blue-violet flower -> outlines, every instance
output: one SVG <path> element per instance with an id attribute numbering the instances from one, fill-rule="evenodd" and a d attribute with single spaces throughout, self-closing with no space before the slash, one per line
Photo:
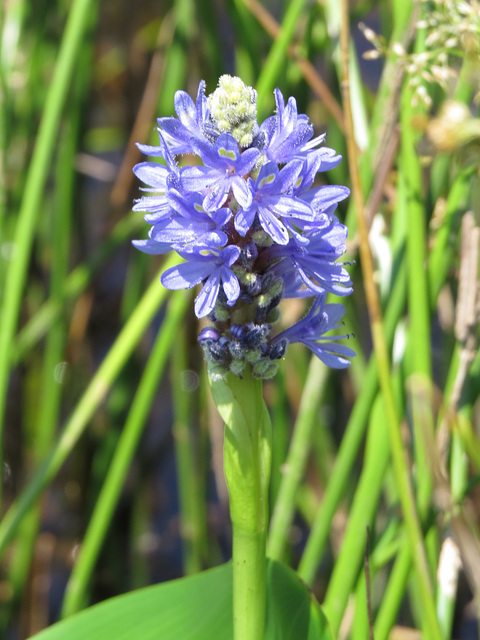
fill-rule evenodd
<path id="1" fill-rule="evenodd" d="M 229 371 L 241 376 L 244 367 L 251 366 L 255 377 L 269 378 L 274 375 L 289 343 L 302 342 L 329 367 L 346 368 L 355 352 L 336 341 L 349 336 L 326 337 L 327 333 L 339 327 L 344 308 L 341 304 L 325 304 L 327 291 L 342 296 L 351 294 L 352 284 L 348 272 L 338 259 L 345 251 L 347 229 L 334 214 L 338 203 L 350 195 L 347 187 L 335 185 L 313 186 L 317 174 L 337 166 L 342 157 L 323 145 L 325 134 L 314 137 L 313 127 L 305 114 L 298 114 L 295 98 L 290 97 L 286 105 L 280 89 L 275 89 L 276 113 L 258 126 L 256 118 L 256 92 L 236 77 L 225 75 L 220 78 L 218 88 L 207 98 L 204 81 L 200 83 L 195 103 L 184 91 L 177 91 L 175 98 L 176 117 L 158 118 L 159 146 L 137 145 L 148 156 L 164 158 L 165 166 L 154 162 L 141 162 L 134 169 L 135 174 L 146 186 L 145 195 L 135 202 L 134 211 L 145 211 L 145 220 L 152 225 L 147 239 L 132 241 L 136 247 L 146 253 L 161 254 L 174 250 L 184 261 L 163 273 L 162 282 L 168 289 L 184 289 L 202 285 L 195 301 L 195 312 L 198 318 L 208 317 L 213 324 L 200 332 L 199 341 L 204 350 L 211 377 L 225 377 Z M 313 297 L 313 303 L 305 317 L 279 334 L 272 327 L 279 317 L 278 306 L 282 298 Z M 195 164 L 178 166 L 177 157 L 185 154 L 196 155 Z"/>

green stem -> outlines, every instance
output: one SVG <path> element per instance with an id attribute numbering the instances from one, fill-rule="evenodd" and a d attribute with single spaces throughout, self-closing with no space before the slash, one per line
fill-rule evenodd
<path id="1" fill-rule="evenodd" d="M 18 364 L 26 355 L 50 329 L 55 320 L 64 313 L 67 303 L 77 298 L 86 288 L 95 274 L 105 262 L 118 248 L 126 243 L 139 226 L 140 220 L 135 212 L 120 220 L 109 235 L 97 249 L 93 251 L 92 255 L 86 262 L 79 265 L 66 277 L 60 290 L 49 298 L 19 331 L 11 351 L 12 366 Z"/>
<path id="2" fill-rule="evenodd" d="M 264 64 L 256 85 L 258 96 L 258 111 L 261 115 L 265 110 L 265 101 L 271 100 L 270 95 L 281 72 L 282 67 L 286 65 L 287 49 L 294 35 L 295 29 L 305 4 L 305 0 L 293 0 L 286 5 L 286 10 L 279 35 L 275 40 L 271 48 L 268 56 Z"/>
<path id="3" fill-rule="evenodd" d="M 361 392 L 353 408 L 329 481 L 322 503 L 317 514 L 298 568 L 299 575 L 307 584 L 312 585 L 314 580 L 316 571 L 329 536 L 333 518 L 345 491 L 365 430 L 378 387 L 378 371 L 376 359 L 371 359 L 367 367 Z M 405 261 L 403 260 L 389 300 L 389 305 L 386 311 L 385 327 L 388 343 L 392 343 L 395 330 L 403 309 L 406 292 L 406 281 L 407 277 Z"/>
<path id="4" fill-rule="evenodd" d="M 329 369 L 314 356 L 311 360 L 307 379 L 286 462 L 287 473 L 283 475 L 271 523 L 268 542 L 268 554 L 270 558 L 280 559 L 283 554 L 288 532 L 294 516 L 296 494 L 303 476 L 310 449 L 312 430 L 316 423 L 315 418 L 322 396 L 322 392 Z"/>
<path id="5" fill-rule="evenodd" d="M 3 299 L 0 329 L 0 430 L 3 425 L 6 404 L 11 358 L 11 347 L 17 326 L 20 307 L 33 240 L 37 217 L 40 211 L 39 203 L 47 177 L 51 158 L 54 150 L 59 121 L 75 66 L 92 10 L 92 0 L 76 0 L 72 5 L 58 56 L 58 60 L 53 78 L 47 95 L 44 112 L 40 126 L 34 151 L 25 186 L 23 198 L 19 213 L 14 240 L 16 251 L 7 273 Z"/>
<path id="6" fill-rule="evenodd" d="M 389 433 L 384 421 L 385 409 L 383 398 L 380 394 L 372 410 L 362 473 L 349 516 L 348 524 L 329 584 L 323 604 L 323 608 L 333 630 L 338 633 L 349 595 L 354 585 L 359 573 L 366 543 L 365 534 L 367 526 L 372 526 L 375 514 L 381 495 L 381 489 L 390 458 L 389 445 Z"/>
<path id="7" fill-rule="evenodd" d="M 104 543 L 113 514 L 125 482 L 125 478 L 136 450 L 154 396 L 158 388 L 158 384 L 164 370 L 168 355 L 174 343 L 176 332 L 184 314 L 189 298 L 188 294 L 180 293 L 172 297 L 168 309 L 136 393 L 106 477 L 92 515 L 67 587 L 61 617 L 67 617 L 81 609 L 86 599 L 87 587 L 99 554 Z"/>
<path id="8" fill-rule="evenodd" d="M 233 590 L 234 640 L 264 640 L 266 598 L 266 534 L 268 522 L 268 490 L 271 467 L 271 424 L 267 409 L 262 397 L 262 383 L 246 372 L 242 379 L 230 374 L 226 380 L 210 381 L 214 400 L 225 423 L 224 467 L 230 498 L 230 510 L 233 532 Z"/>
<path id="9" fill-rule="evenodd" d="M 142 299 L 97 371 L 72 414 L 49 457 L 45 460 L 25 490 L 12 505 L 0 523 L 0 558 L 13 536 L 19 524 L 31 507 L 37 497 L 54 477 L 85 430 L 93 414 L 110 390 L 111 386 L 129 357 L 141 336 L 166 297 L 166 291 L 157 276 L 146 291 Z M 177 258 L 171 258 L 166 262 L 165 267 L 173 266 Z"/>
<path id="10" fill-rule="evenodd" d="M 206 558 L 207 539 L 204 507 L 204 485 L 200 474 L 198 457 L 195 452 L 196 448 L 196 434 L 194 428 L 194 415 L 193 392 L 195 387 L 186 388 L 184 375 L 188 372 L 188 355 L 187 330 L 185 326 L 179 330 L 177 325 L 175 340 L 175 349 L 173 353 L 171 381 L 174 412 L 174 419 L 172 430 L 175 446 L 176 469 L 180 509 L 180 528 L 182 539 L 183 566 L 185 576 L 200 572 Z"/>
<path id="11" fill-rule="evenodd" d="M 265 553 L 266 535 L 266 530 L 257 532 L 244 530 L 233 525 L 233 600 L 234 622 L 234 640 L 263 640 L 264 636 L 266 601 L 266 557 Z"/>

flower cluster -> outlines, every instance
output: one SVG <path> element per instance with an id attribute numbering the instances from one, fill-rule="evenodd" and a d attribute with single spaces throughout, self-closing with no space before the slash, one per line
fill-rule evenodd
<path id="1" fill-rule="evenodd" d="M 255 377 L 266 378 L 273 376 L 290 342 L 303 342 L 327 365 L 337 368 L 347 367 L 352 350 L 323 336 L 337 326 L 344 309 L 341 304 L 324 304 L 327 291 L 343 296 L 352 292 L 349 274 L 337 259 L 344 253 L 347 230 L 334 215 L 337 204 L 348 196 L 349 190 L 343 186 L 312 186 L 317 174 L 336 166 L 342 158 L 331 149 L 321 146 L 325 136 L 313 137 L 313 128 L 306 115 L 298 114 L 294 97 L 285 102 L 280 90 L 275 90 L 276 114 L 258 125 L 256 118 L 256 92 L 238 78 L 225 75 L 220 78 L 218 87 L 208 98 L 205 94 L 205 83 L 201 81 L 195 103 L 183 90 L 175 94 L 175 110 L 178 117 L 158 118 L 159 146 L 137 145 L 146 155 L 162 157 L 166 164 L 145 161 L 135 166 L 134 171 L 150 192 L 135 203 L 134 210 L 145 212 L 145 219 L 151 226 L 148 239 L 133 241 L 137 248 L 149 254 L 163 254 L 173 249 L 184 261 L 163 273 L 162 282 L 168 289 L 183 289 L 202 285 L 194 306 L 198 318 L 208 317 L 214 325 L 203 329 L 199 337 L 212 376 L 224 377 L 230 370 L 239 376 L 246 366 L 251 366 Z M 307 317 L 285 331 L 274 335 L 272 325 L 279 318 L 278 306 L 282 298 L 315 297 Z M 193 153 L 196 163 L 180 167 L 176 157 Z"/>

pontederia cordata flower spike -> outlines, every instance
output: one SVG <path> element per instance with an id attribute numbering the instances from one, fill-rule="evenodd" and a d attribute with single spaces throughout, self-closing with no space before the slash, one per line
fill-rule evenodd
<path id="1" fill-rule="evenodd" d="M 337 205 L 349 195 L 347 187 L 334 185 L 313 187 L 316 175 L 336 166 L 342 157 L 323 145 L 325 135 L 314 137 L 313 127 L 305 114 L 298 114 L 295 98 L 290 97 L 286 105 L 281 90 L 275 89 L 276 113 L 258 126 L 256 110 L 256 92 L 236 77 L 224 75 L 213 93 L 206 98 L 204 81 L 200 83 L 195 103 L 183 90 L 175 94 L 176 117 L 158 118 L 159 146 L 138 145 L 146 155 L 163 157 L 166 165 L 143 161 L 134 168 L 135 174 L 146 186 L 146 194 L 135 203 L 134 210 L 146 212 L 145 219 L 151 226 L 148 240 L 134 240 L 134 246 L 147 253 L 162 254 L 174 249 L 185 261 L 163 273 L 162 282 L 168 289 L 184 289 L 202 285 L 194 304 L 197 317 L 208 317 L 213 325 L 202 330 L 199 339 L 207 360 L 211 377 L 225 377 L 230 371 L 240 376 L 246 367 L 251 365 L 254 377 L 268 378 L 274 375 L 289 343 L 301 342 L 331 368 L 347 367 L 354 351 L 324 335 L 337 327 L 344 310 L 342 305 L 324 303 L 327 291 L 343 297 L 352 291 L 350 276 L 338 258 L 344 253 L 347 229 L 334 215 Z M 313 297 L 314 301 L 306 317 L 295 325 L 276 335 L 273 326 L 279 316 L 277 308 L 282 298 Z M 194 164 L 178 167 L 175 157 L 184 154 L 197 156 Z"/>

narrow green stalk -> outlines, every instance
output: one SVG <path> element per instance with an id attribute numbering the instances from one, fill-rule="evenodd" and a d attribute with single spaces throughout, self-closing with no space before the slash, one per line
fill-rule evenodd
<path id="1" fill-rule="evenodd" d="M 374 278 L 373 262 L 368 239 L 368 231 L 364 213 L 364 208 L 354 136 L 354 130 L 349 82 L 349 50 L 350 42 L 348 0 L 341 0 L 341 31 L 340 35 L 342 66 L 342 81 L 348 149 L 349 165 L 359 233 L 361 263 L 371 328 L 373 346 L 378 367 L 380 386 L 385 406 L 385 418 L 390 437 L 391 449 L 395 479 L 405 521 L 411 544 L 416 550 L 414 558 L 426 621 L 432 638 L 438 639 L 442 638 L 436 615 L 423 537 L 418 517 L 407 461 L 400 430 L 400 423 L 395 404 L 391 381 L 389 354 L 377 289 Z"/>
<path id="2" fill-rule="evenodd" d="M 230 12 L 232 23 L 234 24 L 237 37 L 237 43 L 235 49 L 235 62 L 236 74 L 243 79 L 246 84 L 253 86 L 261 68 L 262 61 L 258 53 L 258 43 L 261 36 L 256 22 L 248 10 L 246 0 L 234 0 L 225 3 L 225 5 Z"/>
<path id="3" fill-rule="evenodd" d="M 443 542 L 442 549 L 439 560 L 438 575 L 437 606 L 438 617 L 445 637 L 451 637 L 454 619 L 459 574 L 461 566 L 458 547 L 454 538 L 449 536 Z M 439 421 L 440 425 L 439 429 L 448 429 L 461 423 L 471 418 L 471 407 L 468 402 L 469 388 L 468 381 L 465 389 L 465 373 L 462 369 L 465 363 L 462 357 L 466 355 L 464 344 L 457 342 L 451 361 L 446 386 L 444 407 Z M 458 431 L 455 427 L 451 435 L 450 460 L 450 484 L 452 511 L 455 516 L 461 515 L 463 502 L 468 489 L 469 473 L 469 461 Z M 461 406 L 462 395 L 466 403 Z"/>
<path id="4" fill-rule="evenodd" d="M 272 451 L 272 473 L 270 487 L 270 504 L 275 505 L 280 487 L 283 480 L 282 467 L 287 455 L 290 436 L 289 412 L 288 408 L 289 404 L 288 400 L 284 368 L 280 367 L 276 376 L 274 390 L 275 396 L 271 404 L 272 422 L 275 426 L 275 430 L 273 434 Z"/>
<path id="5" fill-rule="evenodd" d="M 351 640 L 366 640 L 369 636 L 369 624 L 367 602 L 367 586 L 365 572 L 362 571 L 356 585 L 355 594 L 355 608 L 354 619 L 352 625 L 352 630 L 350 636 Z M 372 579 L 372 575 L 370 572 L 370 578 Z"/>
<path id="6" fill-rule="evenodd" d="M 300 406 L 285 466 L 286 471 L 283 476 L 271 521 L 267 547 L 267 553 L 270 558 L 279 560 L 282 556 L 294 514 L 296 492 L 303 476 L 311 443 L 311 436 L 315 423 L 315 418 L 322 396 L 322 390 L 329 371 L 317 357 L 312 357 L 310 363 L 307 379 L 303 392 Z"/>
<path id="7" fill-rule="evenodd" d="M 130 253 L 129 261 L 122 294 L 122 299 L 120 311 L 120 318 L 123 323 L 134 310 L 143 292 L 145 282 L 148 276 L 148 271 L 149 263 L 144 254 L 138 251 Z"/>
<path id="8" fill-rule="evenodd" d="M 390 390 L 390 383 L 388 361 L 381 355 L 378 359 L 380 383 L 386 404 L 387 424 L 391 441 L 391 449 L 396 483 L 399 494 L 406 526 L 411 546 L 415 549 L 414 559 L 424 611 L 425 620 L 431 637 L 440 640 L 442 636 L 436 615 L 433 599 L 433 595 L 422 532 L 419 521 L 405 453 L 398 420 Z M 380 327 L 373 325 L 374 341 L 381 340 Z"/>
<path id="9" fill-rule="evenodd" d="M 195 434 L 193 430 L 193 393 L 196 388 L 195 382 L 189 387 L 188 374 L 195 376 L 194 372 L 188 372 L 187 341 L 189 337 L 183 326 L 179 331 L 177 326 L 177 331 L 175 339 L 175 349 L 172 355 L 172 372 L 171 376 L 174 413 L 174 422 L 172 428 L 175 445 L 176 473 L 180 506 L 180 527 L 182 539 L 182 550 L 184 574 L 189 575 L 199 572 L 202 568 L 206 554 L 206 532 L 204 508 L 205 496 L 201 494 L 204 487 L 199 478 L 198 459 L 195 455 Z"/>
<path id="10" fill-rule="evenodd" d="M 396 618 L 400 604 L 405 594 L 405 590 L 408 577 L 411 571 L 412 561 L 412 551 L 409 539 L 405 536 L 402 546 L 395 559 L 394 565 L 390 575 L 388 583 L 382 596 L 380 608 L 375 619 L 374 632 L 375 640 L 387 640 Z"/>
<path id="11" fill-rule="evenodd" d="M 0 557 L 13 536 L 18 525 L 37 497 L 53 478 L 63 464 L 87 426 L 93 414 L 110 390 L 111 386 L 160 306 L 166 298 L 166 291 L 162 285 L 159 278 L 155 278 L 94 376 L 67 423 L 53 451 L 44 462 L 24 492 L 12 506 L 0 523 Z M 178 259 L 174 256 L 163 266 L 167 268 L 176 264 Z"/>
<path id="12" fill-rule="evenodd" d="M 173 103 L 175 91 L 184 85 L 188 70 L 188 61 L 187 57 L 189 44 L 192 40 L 192 36 L 195 29 L 196 20 L 195 16 L 196 10 L 195 4 L 190 0 L 175 0 L 172 11 L 175 25 L 175 30 L 172 41 L 169 46 L 167 51 L 161 90 L 159 94 L 158 112 L 162 114 L 167 114 L 173 112 Z"/>
<path id="13" fill-rule="evenodd" d="M 355 142 L 361 150 L 367 147 L 369 136 L 369 128 L 362 80 L 355 46 L 350 41 L 349 45 L 348 67 L 347 71 L 348 75 L 348 80 L 352 97 L 352 115 L 354 124 L 353 131 Z M 327 20 L 327 27 L 330 38 L 335 45 L 333 56 L 335 63 L 339 84 L 344 81 L 341 58 L 339 39 L 342 27 L 341 4 L 336 0 L 328 0 L 324 3 Z"/>
<path id="14" fill-rule="evenodd" d="M 59 293 L 68 270 L 72 205 L 74 190 L 74 159 L 76 148 L 80 109 L 78 105 L 61 139 L 56 169 L 57 198 L 53 202 L 53 220 L 49 222 L 51 233 L 51 296 L 56 297 Z M 63 387 L 64 352 L 67 329 L 64 318 L 57 318 L 48 334 L 44 353 L 41 380 L 40 407 L 30 421 L 28 439 L 31 444 L 33 465 L 39 465 L 51 448 L 58 420 Z M 41 505 L 37 503 L 23 523 L 18 536 L 9 572 L 9 580 L 13 593 L 13 601 L 18 599 L 28 577 L 40 521 Z"/>
<path id="15" fill-rule="evenodd" d="M 448 191 L 448 196 L 450 196 L 450 185 L 449 172 L 452 162 L 452 158 L 451 154 L 441 153 L 435 156 L 433 162 L 430 175 L 430 190 L 434 201 Z M 476 64 L 473 58 L 467 57 L 463 59 L 463 61 L 458 77 L 457 85 L 453 96 L 453 100 L 461 102 L 467 105 L 470 104 L 475 92 L 474 83 L 471 81 L 473 70 Z M 462 173 L 457 170 L 456 177 Z"/>
<path id="16" fill-rule="evenodd" d="M 371 358 L 368 365 L 361 392 L 356 401 L 349 419 L 329 482 L 309 537 L 298 568 L 299 575 L 307 584 L 312 585 L 322 555 L 330 532 L 332 520 L 345 491 L 367 424 L 372 404 L 378 389 L 378 372 L 376 360 Z M 389 299 L 389 305 L 386 312 L 385 326 L 388 343 L 392 344 L 395 328 L 403 310 L 406 294 L 406 281 L 407 277 L 405 261 L 402 261 L 399 272 Z"/>
<path id="17" fill-rule="evenodd" d="M 7 211 L 7 180 L 6 176 L 7 166 L 7 89 L 3 64 L 3 57 L 0 56 L 0 243 L 3 239 L 3 233 L 4 223 Z M 0 19 L 0 34 L 1 32 L 2 22 Z"/>
<path id="18" fill-rule="evenodd" d="M 388 56 L 384 61 L 381 79 L 372 109 L 370 124 L 371 143 L 360 160 L 362 164 L 362 178 L 367 171 L 373 178 L 384 151 L 388 146 L 388 140 L 394 133 L 398 122 L 399 98 L 405 72 L 405 67 L 402 60 L 394 56 Z M 409 42 L 413 34 L 414 14 L 414 3 L 410 0 L 393 0 L 388 9 L 389 16 L 393 22 L 390 42 L 402 43 L 405 49 L 409 49 Z M 368 181 L 363 179 L 364 193 L 367 193 Z"/>
<path id="19" fill-rule="evenodd" d="M 76 298 L 87 287 L 96 271 L 114 252 L 119 246 L 125 244 L 142 221 L 135 212 L 121 220 L 114 228 L 111 233 L 93 254 L 87 262 L 76 267 L 65 280 L 60 291 L 55 296 L 51 296 L 19 332 L 16 340 L 12 349 L 12 364 L 17 364 L 24 356 L 49 330 L 53 322 L 64 312 L 66 303 Z"/>
<path id="20" fill-rule="evenodd" d="M 406 385 L 411 407 L 410 413 L 413 427 L 416 480 L 416 495 L 420 521 L 425 522 L 431 507 L 431 499 L 433 488 L 433 471 L 430 460 L 429 451 L 435 448 L 433 400 L 430 312 L 428 292 L 426 246 L 427 248 L 425 211 L 421 184 L 422 170 L 416 149 L 418 138 L 413 125 L 414 110 L 411 106 L 412 92 L 405 88 L 402 96 L 401 115 L 401 142 L 399 191 L 403 192 L 406 203 L 407 221 L 408 299 L 409 327 L 409 351 L 412 355 Z M 438 547 L 433 527 L 425 541 L 431 576 L 434 576 L 438 555 Z"/>
<path id="21" fill-rule="evenodd" d="M 459 173 L 454 180 L 448 195 L 442 225 L 435 235 L 434 244 L 430 253 L 428 267 L 429 297 L 431 308 L 435 308 L 437 298 L 445 281 L 452 263 L 452 258 L 456 245 L 456 237 L 460 224 L 462 214 L 467 209 L 470 193 L 470 185 L 474 168 L 469 168 Z"/>
<path id="22" fill-rule="evenodd" d="M 333 573 L 330 579 L 328 589 L 322 606 L 334 632 L 338 633 L 350 592 L 354 587 L 360 570 L 366 547 L 366 526 L 372 526 L 374 515 L 381 495 L 384 475 L 387 469 L 390 457 L 389 446 L 389 435 L 384 423 L 385 406 L 381 399 L 379 395 L 373 409 L 369 429 L 362 473 L 354 499 L 340 553 L 336 560 Z"/>
<path id="23" fill-rule="evenodd" d="M 271 94 L 285 64 L 287 57 L 287 49 L 293 37 L 300 16 L 305 4 L 305 0 L 292 0 L 286 4 L 287 8 L 282 22 L 281 29 L 270 50 L 268 57 L 264 64 L 256 85 L 258 96 L 258 111 L 261 116 L 270 106 L 266 103 L 272 101 Z"/>
<path id="24" fill-rule="evenodd" d="M 190 298 L 186 292 L 180 292 L 171 299 L 160 331 L 153 347 L 118 443 L 106 478 L 97 501 L 68 584 L 62 610 L 62 617 L 66 617 L 80 610 L 85 603 L 87 586 L 97 559 L 103 544 L 129 468 L 135 452 L 159 382 L 164 370 L 168 355 L 174 344 L 174 339 Z"/>
<path id="25" fill-rule="evenodd" d="M 16 248 L 9 266 L 3 300 L 0 327 L 0 441 L 3 428 L 10 367 L 11 347 L 16 330 L 19 312 L 34 235 L 41 196 L 47 177 L 51 158 L 54 150 L 59 120 L 71 81 L 75 64 L 82 46 L 86 27 L 89 23 L 92 7 L 92 0 L 75 0 L 71 8 L 68 21 L 64 33 L 53 78 L 47 95 L 43 117 L 40 126 L 32 160 L 24 189 L 24 195 L 18 218 L 14 242 Z"/>
<path id="26" fill-rule="evenodd" d="M 271 424 L 267 409 L 262 397 L 262 383 L 246 372 L 241 379 L 230 373 L 226 382 L 209 380 L 214 400 L 225 423 L 224 467 L 230 498 L 230 511 L 233 533 L 233 592 L 234 640 L 264 640 L 266 597 L 266 536 L 268 521 L 268 490 L 271 467 Z"/>
<path id="27" fill-rule="evenodd" d="M 404 537 L 401 549 L 397 556 L 381 601 L 381 605 L 375 620 L 375 640 L 386 640 L 394 623 L 404 595 L 408 579 L 411 572 L 412 562 L 412 550 L 408 537 Z M 450 637 L 450 633 L 454 604 L 452 597 L 448 603 L 439 591 L 437 595 L 437 608 L 440 626 L 445 637 Z M 448 407 L 459 360 L 457 352 L 452 359 L 445 394 L 447 398 L 445 407 Z M 458 462 L 461 468 L 466 464 L 465 457 L 462 453 L 459 458 L 455 451 L 457 447 L 452 447 L 452 466 L 452 479 L 455 474 L 453 466 Z M 457 435 L 454 431 L 453 438 Z"/>

